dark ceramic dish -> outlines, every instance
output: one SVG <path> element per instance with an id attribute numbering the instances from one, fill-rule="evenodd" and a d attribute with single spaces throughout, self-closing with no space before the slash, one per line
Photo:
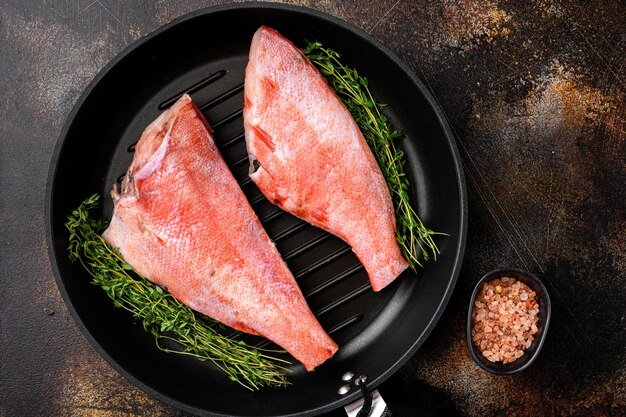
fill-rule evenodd
<path id="1" fill-rule="evenodd" d="M 550 320 L 551 312 L 551 303 L 547 290 L 541 281 L 534 275 L 528 272 L 516 269 L 498 269 L 488 273 L 481 278 L 476 285 L 471 297 L 467 315 L 467 324 L 466 328 L 468 348 L 473 359 L 480 367 L 488 372 L 498 375 L 509 375 L 522 371 L 531 365 L 537 357 L 545 340 Z M 524 351 L 524 355 L 520 358 L 511 363 L 505 364 L 501 362 L 491 362 L 484 357 L 472 340 L 471 335 L 472 320 L 471 319 L 474 306 L 474 302 L 481 286 L 486 282 L 503 277 L 509 277 L 520 281 L 537 293 L 536 297 L 539 307 L 538 332 L 533 336 L 535 337 L 529 348 Z"/>

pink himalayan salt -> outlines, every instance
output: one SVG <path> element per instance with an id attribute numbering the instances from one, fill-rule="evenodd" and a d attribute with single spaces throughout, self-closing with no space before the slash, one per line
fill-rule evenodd
<path id="1" fill-rule="evenodd" d="M 526 285 L 512 278 L 504 277 L 483 284 L 474 303 L 475 307 L 472 312 L 472 339 L 487 360 L 494 362 L 502 361 L 504 364 L 512 362 L 524 355 L 524 350 L 529 348 L 534 339 L 533 335 L 538 332 L 537 324 L 538 320 L 538 305 L 535 292 Z"/>

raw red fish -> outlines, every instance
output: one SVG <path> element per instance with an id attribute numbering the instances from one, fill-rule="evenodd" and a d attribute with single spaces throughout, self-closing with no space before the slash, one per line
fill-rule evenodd
<path id="1" fill-rule="evenodd" d="M 113 188 L 114 211 L 110 225 L 103 235 L 106 241 L 119 249 L 124 259 L 146 278 L 165 288 L 176 298 L 193 309 L 218 320 L 238 330 L 267 337 L 281 346 L 311 370 L 332 356 L 338 347 L 324 331 L 310 310 L 294 278 L 266 233 L 221 156 L 214 142 L 209 125 L 188 96 L 184 95 L 177 103 L 147 127 L 136 147 L 135 156 L 122 183 L 121 192 Z"/>
<path id="2" fill-rule="evenodd" d="M 347 109 L 310 61 L 290 42 L 273 29 L 262 26 L 253 36 L 245 78 L 244 119 L 246 141 L 251 164 L 251 178 L 268 199 L 283 209 L 347 241 L 368 272 L 373 289 L 379 291 L 390 283 L 408 267 L 395 238 L 396 224 L 390 193 L 379 167 L 361 132 Z"/>

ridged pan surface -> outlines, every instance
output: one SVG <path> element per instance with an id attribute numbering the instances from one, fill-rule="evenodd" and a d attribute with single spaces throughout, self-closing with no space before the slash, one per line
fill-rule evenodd
<path id="1" fill-rule="evenodd" d="M 422 344 L 440 316 L 453 289 L 462 259 L 466 229 L 465 188 L 460 160 L 445 118 L 426 89 L 392 53 L 361 31 L 333 17 L 306 9 L 283 5 L 247 4 L 206 9 L 181 18 L 131 45 L 96 77 L 77 103 L 64 128 L 51 165 L 48 189 L 48 232 L 50 252 L 59 287 L 74 318 L 96 349 L 114 368 L 145 391 L 177 407 L 200 415 L 275 416 L 316 415 L 358 399 L 358 389 L 342 397 L 337 391 L 347 370 L 368 376 L 368 384 L 374 388 L 398 369 Z M 153 339 L 126 311 L 115 308 L 102 290 L 90 284 L 88 273 L 68 261 L 66 250 L 68 236 L 63 224 L 69 212 L 94 191 L 104 196 L 105 204 L 100 215 L 110 218 L 112 206 L 108 193 L 132 160 L 134 145 L 144 128 L 183 92 L 188 90 L 213 127 L 217 145 L 270 236 L 291 269 L 318 320 L 341 348 L 334 358 L 309 374 L 299 365 L 292 366 L 290 387 L 250 392 L 233 383 L 208 363 L 158 350 Z M 313 38 L 342 53 L 344 61 L 369 78 L 372 93 L 389 106 L 385 109 L 394 126 L 403 130 L 406 137 L 400 144 L 407 157 L 406 169 L 411 180 L 413 204 L 427 225 L 450 236 L 437 238 L 441 256 L 416 274 L 407 272 L 379 294 L 372 291 L 365 271 L 346 243 L 274 207 L 261 194 L 249 178 L 242 119 L 244 69 L 252 34 L 261 24 L 272 26 L 300 47 Z M 234 335 L 265 346 L 264 339 Z"/>

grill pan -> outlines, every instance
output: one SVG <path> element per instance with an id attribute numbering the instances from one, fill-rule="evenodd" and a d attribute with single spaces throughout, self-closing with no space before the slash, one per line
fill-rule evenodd
<path id="1" fill-rule="evenodd" d="M 458 152 L 443 113 L 425 87 L 397 57 L 369 35 L 336 18 L 308 9 L 286 5 L 247 3 L 206 9 L 181 17 L 131 45 L 99 73 L 79 99 L 65 125 L 54 154 L 49 173 L 47 231 L 50 255 L 60 291 L 71 313 L 90 342 L 109 364 L 134 384 L 167 403 L 198 415 L 259 416 L 294 416 L 317 415 L 360 398 L 358 388 L 340 396 L 341 376 L 348 371 L 367 376 L 368 387 L 376 387 L 398 369 L 422 344 L 438 320 L 452 292 L 461 264 L 465 241 L 467 209 L 464 180 Z M 230 381 L 210 364 L 180 355 L 163 353 L 155 347 L 153 338 L 127 312 L 115 308 L 102 290 L 90 284 L 88 274 L 78 265 L 69 263 L 66 251 L 68 234 L 63 225 L 69 212 L 94 191 L 103 195 L 105 203 L 99 215 L 110 218 L 113 205 L 107 195 L 131 162 L 134 145 L 145 127 L 187 90 L 214 129 L 216 143 L 262 223 L 295 276 L 314 314 L 340 347 L 335 357 L 309 374 L 295 360 L 289 376 L 292 386 L 251 392 Z M 244 71 L 252 34 L 261 24 L 272 26 L 300 47 L 313 38 L 342 53 L 344 61 L 369 78 L 373 94 L 388 105 L 386 112 L 393 125 L 406 133 L 400 144 L 407 157 L 406 169 L 412 184 L 411 199 L 421 218 L 430 227 L 450 235 L 436 239 L 442 255 L 417 273 L 407 272 L 379 294 L 372 291 L 365 270 L 344 242 L 270 205 L 247 176 L 248 165 L 243 134 L 242 112 Z M 228 334 L 260 346 L 269 346 L 266 340 L 223 329 Z"/>

